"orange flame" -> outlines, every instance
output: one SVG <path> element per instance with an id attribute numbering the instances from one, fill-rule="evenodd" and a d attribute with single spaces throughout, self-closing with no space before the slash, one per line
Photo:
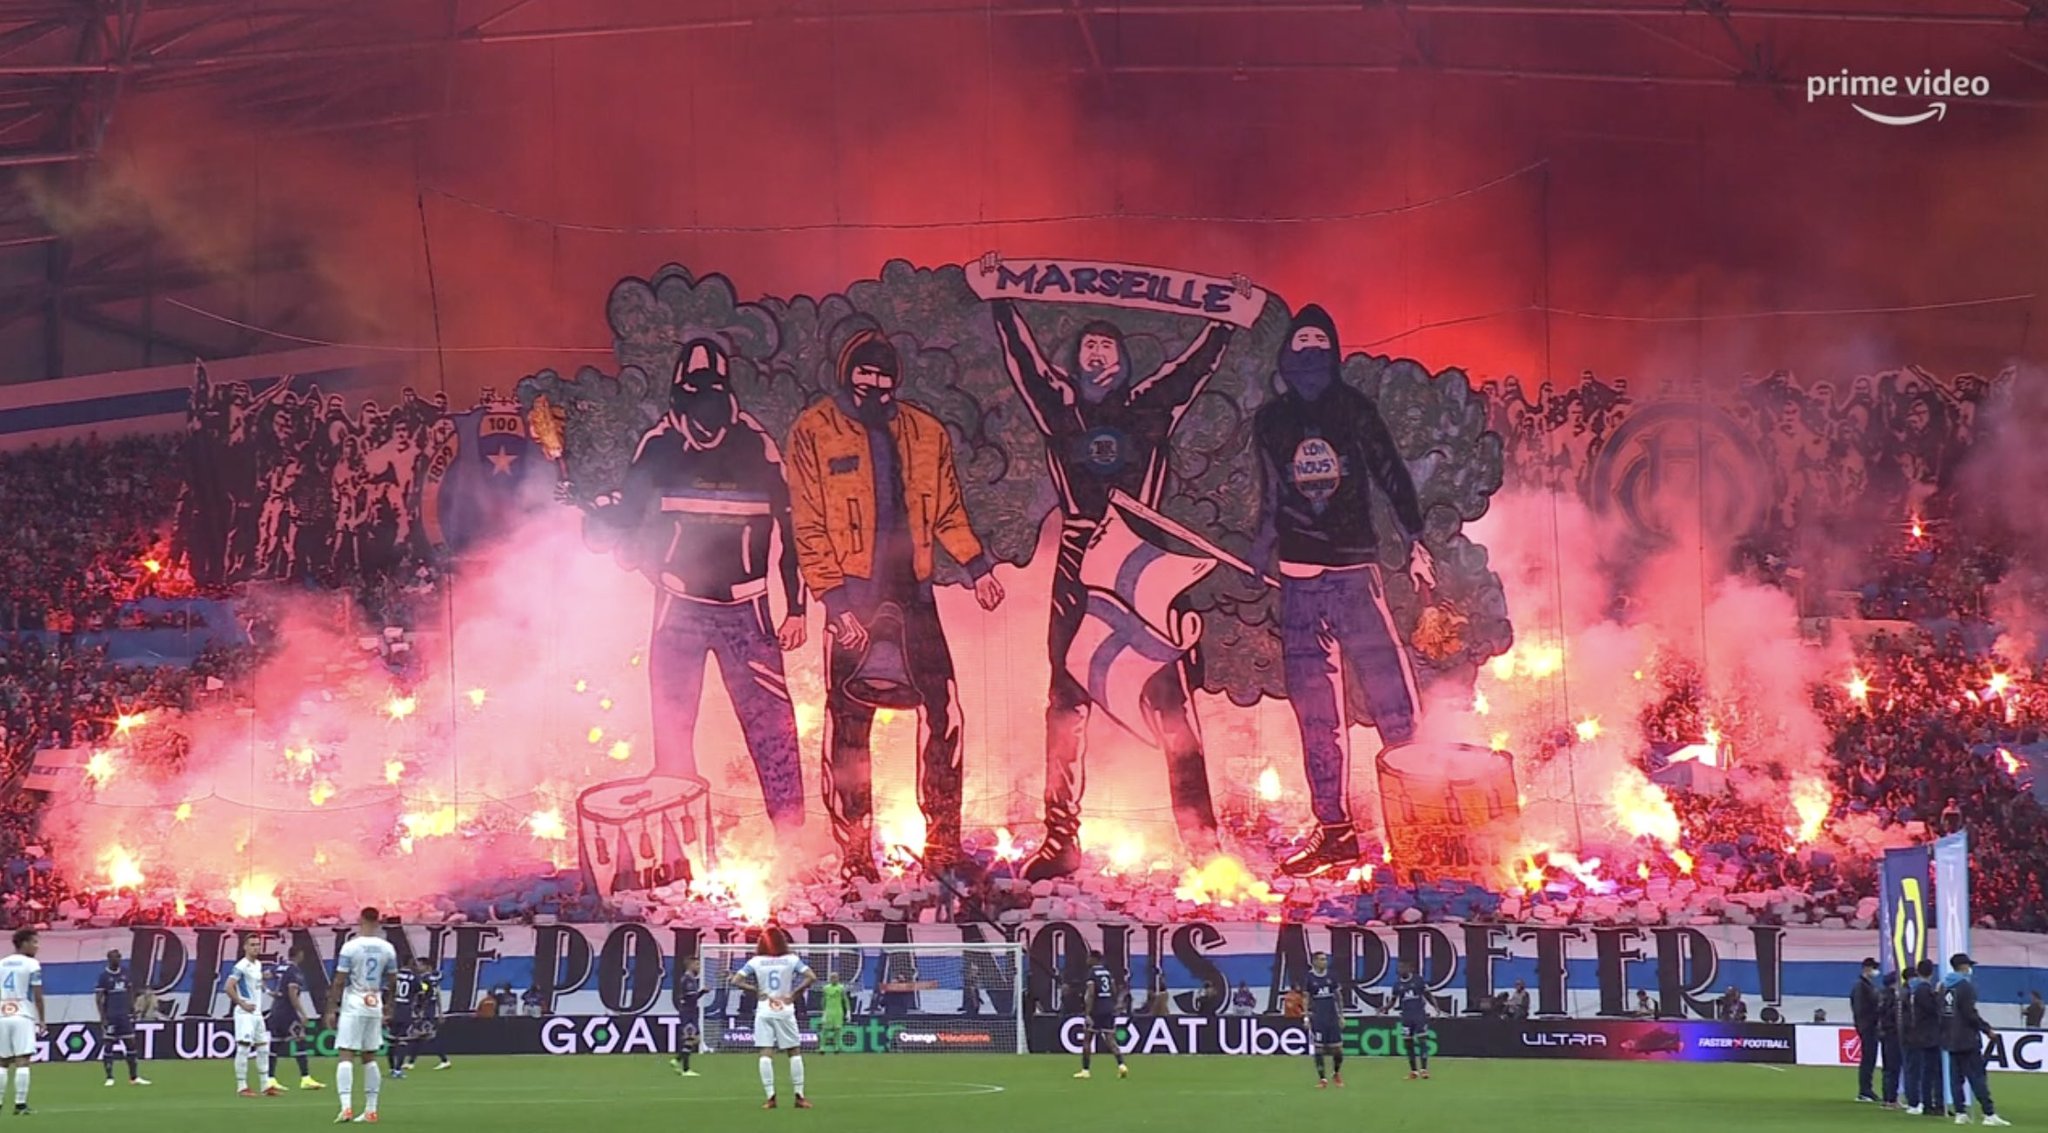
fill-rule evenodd
<path id="1" fill-rule="evenodd" d="M 112 751 L 98 750 L 91 753 L 84 768 L 84 774 L 96 788 L 104 786 L 115 774 L 116 766 Z"/>
<path id="2" fill-rule="evenodd" d="M 1259 773 L 1256 783 L 1256 791 L 1259 798 L 1266 802 L 1277 802 L 1282 796 L 1282 787 L 1276 771 L 1273 767 L 1266 767 Z"/>
<path id="3" fill-rule="evenodd" d="M 484 707 L 488 697 L 487 690 L 480 687 L 467 690 L 467 698 L 474 709 L 480 710 Z"/>
<path id="4" fill-rule="evenodd" d="M 1626 768 L 1617 773 L 1609 793 L 1609 803 L 1621 828 L 1632 837 L 1650 836 L 1667 847 L 1677 845 L 1681 832 L 1678 817 L 1666 793 L 1635 768 Z"/>
<path id="5" fill-rule="evenodd" d="M 395 695 L 387 702 L 386 709 L 387 714 L 391 720 L 396 721 L 404 720 L 414 714 L 417 708 L 417 699 L 412 696 L 399 696 Z"/>
<path id="6" fill-rule="evenodd" d="M 99 863 L 110 885 L 117 889 L 125 888 L 130 889 L 141 887 L 146 879 L 134 857 L 125 849 L 117 844 L 109 847 L 99 855 Z"/>
<path id="7" fill-rule="evenodd" d="M 1575 724 L 1575 732 L 1578 740 L 1592 742 L 1602 734 L 1602 728 L 1598 718 L 1589 717 Z"/>
<path id="8" fill-rule="evenodd" d="M 1221 908 L 1231 908 L 1240 902 L 1273 904 L 1282 901 L 1281 895 L 1272 892 L 1266 882 L 1257 878 L 1238 860 L 1227 855 L 1218 855 L 1198 868 L 1191 867 L 1184 871 L 1180 884 L 1173 890 L 1177 899 L 1204 904 L 1214 904 Z"/>
<path id="9" fill-rule="evenodd" d="M 255 918 L 270 914 L 281 912 L 281 903 L 277 897 L 275 880 L 267 875 L 252 875 L 230 889 L 228 895 L 234 904 L 236 914 L 242 917 Z"/>
<path id="10" fill-rule="evenodd" d="M 1803 779 L 1794 783 L 1791 792 L 1792 801 L 1800 823 L 1792 832 L 1798 845 L 1808 845 L 1818 838 L 1832 805 L 1831 793 L 1825 782 L 1818 779 Z"/>
<path id="11" fill-rule="evenodd" d="M 117 735 L 124 735 L 136 728 L 142 726 L 148 722 L 146 713 L 118 713 L 115 722 L 115 730 Z"/>
<path id="12" fill-rule="evenodd" d="M 2004 769 L 2009 775 L 2017 777 L 2022 774 L 2024 767 L 2023 762 L 2011 752 L 2004 748 L 2000 748 L 1995 752 Z"/>
<path id="13" fill-rule="evenodd" d="M 536 811 L 528 817 L 527 825 L 532 836 L 536 839 L 550 841 L 561 841 L 567 839 L 567 826 L 559 808 L 551 808 L 544 811 Z"/>

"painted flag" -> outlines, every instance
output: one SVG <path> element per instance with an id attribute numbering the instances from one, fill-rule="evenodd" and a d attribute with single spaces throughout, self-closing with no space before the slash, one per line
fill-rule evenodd
<path id="1" fill-rule="evenodd" d="M 1162 670 L 1178 664 L 1199 639 L 1203 624 L 1198 614 L 1171 608 L 1179 597 L 1223 561 L 1249 572 L 1249 568 L 1196 534 L 1120 492 L 1114 492 L 1105 519 L 1092 536 L 1083 557 L 1079 576 L 1086 592 L 1084 617 L 1064 660 L 1067 670 L 1088 692 L 1093 702 L 1124 728 L 1141 737 L 1155 740 L 1140 703 L 1141 690 Z"/>
<path id="2" fill-rule="evenodd" d="M 497 401 L 446 419 L 452 429 L 438 429 L 430 441 L 429 465 L 421 498 L 421 519 L 429 542 L 458 553 L 507 530 L 519 516 L 529 483 L 552 485 L 553 474 L 540 450 L 529 436 L 526 422 L 515 403 Z"/>

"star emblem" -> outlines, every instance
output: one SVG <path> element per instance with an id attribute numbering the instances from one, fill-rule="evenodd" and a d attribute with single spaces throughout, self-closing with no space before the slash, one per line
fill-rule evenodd
<path id="1" fill-rule="evenodd" d="M 493 467 L 493 475 L 510 475 L 514 465 L 518 458 L 518 454 L 513 452 L 508 448 L 502 447 L 486 455 L 486 459 Z"/>

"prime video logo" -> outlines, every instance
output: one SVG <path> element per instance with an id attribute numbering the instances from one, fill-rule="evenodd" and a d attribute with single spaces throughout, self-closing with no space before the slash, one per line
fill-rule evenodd
<path id="1" fill-rule="evenodd" d="M 1852 108 L 1871 121 L 1890 126 L 1909 126 L 1944 118 L 1950 99 L 1982 98 L 1990 95 L 1990 79 L 1980 76 L 1959 75 L 1947 69 L 1937 73 L 1928 68 L 1917 75 L 1881 75 L 1853 74 L 1845 69 L 1836 75 L 1813 75 L 1806 78 L 1806 100 L 1809 104 L 1824 98 L 1870 99 L 1887 98 L 1927 99 L 1927 108 L 1916 113 L 1897 115 L 1879 113 L 1855 102 L 1851 103 Z"/>

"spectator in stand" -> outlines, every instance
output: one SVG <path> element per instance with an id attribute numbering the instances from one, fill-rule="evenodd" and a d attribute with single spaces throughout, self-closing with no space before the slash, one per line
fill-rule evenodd
<path id="1" fill-rule="evenodd" d="M 1257 998 L 1246 982 L 1240 981 L 1231 998 L 1229 1013 L 1234 1016 L 1251 1016 L 1257 1013 Z"/>
<path id="2" fill-rule="evenodd" d="M 1647 991 L 1638 989 L 1637 994 L 1634 1016 L 1640 1018 L 1655 1018 L 1658 1014 L 1657 1005 L 1650 997 Z"/>
<path id="3" fill-rule="evenodd" d="M 1287 989 L 1282 998 L 1282 1014 L 1289 1019 L 1304 1019 L 1307 1011 L 1307 998 L 1303 989 L 1297 985 Z"/>
<path id="4" fill-rule="evenodd" d="M 1531 1000 L 1524 980 L 1517 979 L 1514 983 L 1512 992 L 1506 996 L 1506 1016 L 1511 1019 L 1524 1020 L 1530 1018 Z"/>
<path id="5" fill-rule="evenodd" d="M 498 1001 L 495 995 L 486 995 L 478 1003 L 475 1010 L 476 1017 L 483 1019 L 489 1019 L 498 1017 Z"/>
<path id="6" fill-rule="evenodd" d="M 1720 1021 L 1740 1022 L 1748 1021 L 1748 1008 L 1738 988 L 1732 985 L 1727 988 L 1723 997 L 1717 1001 L 1716 1014 Z"/>
<path id="7" fill-rule="evenodd" d="M 2048 1005 L 2045 1005 L 2041 994 L 2038 990 L 2029 991 L 2029 1000 L 2022 1009 L 2023 1026 L 2031 1030 L 2038 1030 L 2043 1026 L 2044 1011 L 2048 1011 Z"/>

